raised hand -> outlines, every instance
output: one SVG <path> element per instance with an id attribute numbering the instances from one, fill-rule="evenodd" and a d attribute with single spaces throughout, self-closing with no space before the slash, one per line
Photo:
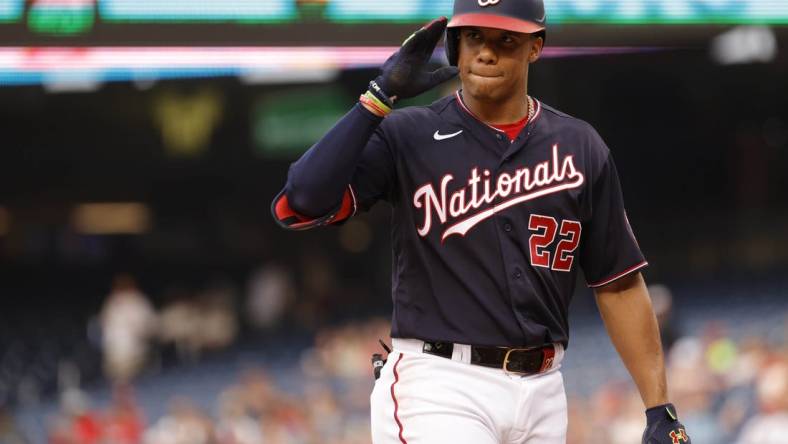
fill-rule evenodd
<path id="1" fill-rule="evenodd" d="M 444 16 L 428 24 L 413 34 L 403 43 L 402 47 L 385 62 L 381 69 L 381 73 L 375 80 L 370 90 L 377 93 L 381 91 L 375 91 L 375 83 L 380 89 L 385 97 L 396 97 L 400 99 L 415 97 L 456 76 L 459 70 L 455 67 L 445 67 L 432 71 L 427 70 L 427 66 L 436 46 L 444 35 L 448 21 Z"/>

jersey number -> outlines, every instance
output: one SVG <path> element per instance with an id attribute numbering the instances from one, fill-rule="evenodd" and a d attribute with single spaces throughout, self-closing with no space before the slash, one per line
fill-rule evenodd
<path id="1" fill-rule="evenodd" d="M 531 262 L 533 266 L 548 268 L 558 271 L 570 272 L 574 259 L 574 253 L 579 245 L 582 227 L 580 222 L 568 220 L 562 221 L 559 231 L 558 224 L 555 218 L 549 216 L 531 215 L 529 222 L 529 230 L 534 231 L 529 240 Z M 547 249 L 555 240 L 557 234 L 563 237 L 557 245 L 551 267 L 550 253 Z"/>

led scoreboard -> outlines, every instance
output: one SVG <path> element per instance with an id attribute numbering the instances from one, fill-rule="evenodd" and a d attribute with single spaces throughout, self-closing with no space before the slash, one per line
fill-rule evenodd
<path id="1" fill-rule="evenodd" d="M 177 78 L 192 76 L 244 76 L 250 79 L 286 81 L 299 76 L 316 80 L 329 78 L 339 69 L 377 66 L 414 27 L 439 16 L 451 16 L 452 0 L 0 0 L 0 84 L 33 84 L 78 79 L 100 82 L 115 80 Z M 647 47 L 685 43 L 668 40 L 690 36 L 708 38 L 714 28 L 740 24 L 778 26 L 788 24 L 788 0 L 545 0 L 551 37 L 548 56 L 559 56 L 616 52 L 611 46 Z M 654 26 L 677 27 L 671 32 L 654 32 Z M 565 47 L 580 43 L 588 48 Z"/>
<path id="2" fill-rule="evenodd" d="M 235 23 L 240 25 L 283 24 L 305 21 L 343 24 L 372 22 L 411 23 L 420 22 L 451 13 L 452 0 L 30 0 L 0 0 L 0 26 L 21 25 L 34 33 L 71 35 L 90 32 L 95 26 L 135 24 Z M 788 1 L 784 0 L 545 0 L 549 19 L 551 24 L 782 24 L 788 24 Z"/>

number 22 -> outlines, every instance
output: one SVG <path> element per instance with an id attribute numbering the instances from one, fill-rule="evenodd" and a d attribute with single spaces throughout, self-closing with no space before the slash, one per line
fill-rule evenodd
<path id="1" fill-rule="evenodd" d="M 529 239 L 531 262 L 533 266 L 548 268 L 557 271 L 570 272 L 574 259 L 574 252 L 578 248 L 581 236 L 582 226 L 580 222 L 568 220 L 563 220 L 559 232 L 557 220 L 552 217 L 533 214 L 529 220 L 529 230 L 536 231 Z M 559 241 L 555 251 L 555 256 L 552 262 L 552 268 L 550 262 L 550 252 L 546 250 L 555 240 L 557 234 L 567 237 Z"/>

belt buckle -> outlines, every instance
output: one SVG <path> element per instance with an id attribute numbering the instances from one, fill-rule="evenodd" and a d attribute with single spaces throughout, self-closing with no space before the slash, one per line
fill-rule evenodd
<path id="1" fill-rule="evenodd" d="M 502 369 L 507 375 L 512 374 L 523 375 L 529 375 L 530 373 L 523 372 L 517 371 L 510 371 L 508 368 L 509 358 L 511 353 L 517 351 L 530 351 L 535 349 L 532 347 L 530 348 L 512 348 L 508 349 L 505 355 L 503 362 Z"/>

